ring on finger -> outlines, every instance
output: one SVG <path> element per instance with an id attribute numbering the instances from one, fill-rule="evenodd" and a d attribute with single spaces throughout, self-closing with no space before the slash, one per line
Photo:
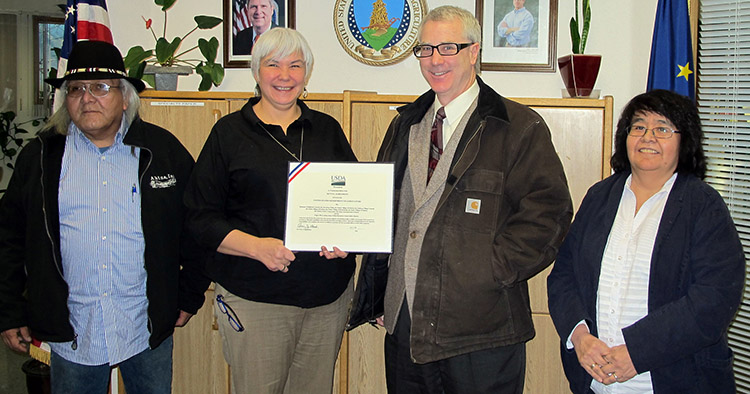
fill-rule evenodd
<path id="1" fill-rule="evenodd" d="M 596 363 L 592 363 L 591 365 L 591 369 L 593 369 L 598 365 Z"/>
<path id="2" fill-rule="evenodd" d="M 617 377 L 616 373 L 613 372 L 612 375 L 614 377 L 615 381 L 618 381 L 618 375 Z"/>

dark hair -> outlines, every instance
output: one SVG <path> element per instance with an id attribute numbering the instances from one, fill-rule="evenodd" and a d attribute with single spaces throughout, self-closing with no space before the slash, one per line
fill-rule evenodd
<path id="1" fill-rule="evenodd" d="M 680 133 L 681 138 L 680 142 L 678 163 L 676 171 L 693 174 L 701 179 L 705 179 L 706 169 L 706 162 L 702 145 L 703 134 L 697 108 L 690 99 L 674 92 L 665 90 L 654 90 L 639 95 L 630 100 L 623 110 L 616 127 L 614 153 L 610 161 L 613 171 L 618 172 L 627 171 L 631 168 L 627 153 L 626 142 L 633 117 L 639 112 L 650 112 L 663 116 L 669 120 Z"/>

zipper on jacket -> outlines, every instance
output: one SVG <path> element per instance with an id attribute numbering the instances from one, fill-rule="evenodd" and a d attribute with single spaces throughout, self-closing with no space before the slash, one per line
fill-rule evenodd
<path id="1" fill-rule="evenodd" d="M 42 208 L 44 219 L 45 231 L 52 246 L 52 255 L 55 267 L 61 278 L 64 280 L 63 274 L 60 268 L 61 264 L 58 260 L 56 252 L 57 248 L 49 228 L 49 222 L 48 213 L 46 209 L 45 188 L 45 168 L 44 163 L 45 149 L 46 149 L 44 141 L 41 137 L 38 137 L 41 145 L 40 152 L 40 169 L 41 173 L 40 180 L 41 188 Z M 77 347 L 77 342 L 74 342 L 75 347 Z"/>
<path id="2" fill-rule="evenodd" d="M 77 337 L 78 339 L 78 334 L 76 333 L 74 333 L 74 337 L 72 342 L 71 345 L 72 350 L 76 351 L 78 346 Z"/>
<path id="3" fill-rule="evenodd" d="M 152 151 L 148 148 L 142 147 L 138 147 L 143 151 L 144 151 L 148 152 L 149 156 L 148 162 L 143 170 L 143 171 L 139 176 L 139 184 L 141 188 L 142 191 L 143 189 L 143 178 L 150 167 L 151 163 L 152 163 L 153 155 Z"/>

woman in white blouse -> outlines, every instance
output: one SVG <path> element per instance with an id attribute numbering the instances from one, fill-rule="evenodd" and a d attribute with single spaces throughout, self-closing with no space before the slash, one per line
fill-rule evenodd
<path id="1" fill-rule="evenodd" d="M 744 278 L 744 255 L 734 224 L 721 196 L 704 182 L 706 163 L 702 147 L 702 130 L 696 107 L 689 99 L 669 91 L 657 90 L 635 96 L 624 109 L 616 130 L 615 151 L 611 161 L 614 174 L 589 189 L 558 255 L 554 268 L 548 279 L 549 305 L 551 315 L 561 340 L 562 362 L 573 393 L 733 393 L 735 385 L 731 365 L 732 354 L 727 343 L 727 328 L 739 305 Z"/>

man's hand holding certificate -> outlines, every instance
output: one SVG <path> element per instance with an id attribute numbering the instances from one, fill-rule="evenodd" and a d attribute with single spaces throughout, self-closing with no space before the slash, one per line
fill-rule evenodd
<path id="1" fill-rule="evenodd" d="M 334 246 L 343 251 L 352 252 L 367 252 L 390 253 L 392 249 L 393 194 L 394 168 L 392 163 L 335 163 L 289 162 L 287 212 L 285 235 L 285 246 L 294 251 L 321 251 L 321 245 L 332 251 Z"/>

